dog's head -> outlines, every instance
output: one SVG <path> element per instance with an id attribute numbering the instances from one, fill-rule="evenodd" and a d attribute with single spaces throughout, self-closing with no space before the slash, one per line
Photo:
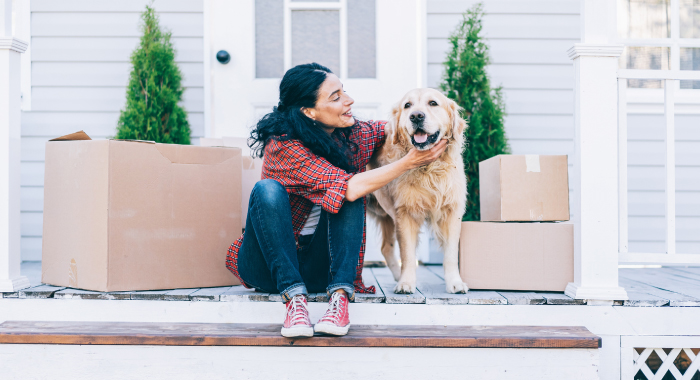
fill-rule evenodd
<path id="1" fill-rule="evenodd" d="M 448 98 L 438 91 L 433 89 L 415 89 L 408 92 L 392 110 L 393 136 L 393 143 L 407 148 L 413 146 L 420 150 L 428 150 L 443 138 L 449 140 L 457 140 L 461 146 L 463 132 L 466 124 L 460 115 L 460 107 L 452 100 Z"/>

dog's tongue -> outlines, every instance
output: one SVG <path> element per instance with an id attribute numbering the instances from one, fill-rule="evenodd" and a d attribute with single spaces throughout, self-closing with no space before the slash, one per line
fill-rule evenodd
<path id="1" fill-rule="evenodd" d="M 425 133 L 421 132 L 416 132 L 413 137 L 416 143 L 423 143 L 427 141 L 428 137 L 429 136 Z"/>

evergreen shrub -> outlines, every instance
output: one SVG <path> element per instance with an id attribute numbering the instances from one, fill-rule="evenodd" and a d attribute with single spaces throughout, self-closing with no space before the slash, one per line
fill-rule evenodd
<path id="1" fill-rule="evenodd" d="M 505 106 L 501 87 L 492 88 L 485 69 L 489 62 L 488 47 L 481 34 L 482 29 L 483 7 L 480 2 L 465 12 L 461 21 L 449 39 L 450 47 L 444 66 L 445 70 L 440 88 L 448 97 L 456 101 L 464 110 L 468 126 L 465 130 L 466 147 L 463 153 L 463 160 L 468 182 L 467 188 L 468 192 L 466 211 L 463 217 L 464 221 L 480 221 L 479 184 L 478 163 L 491 157 L 510 152 L 504 129 Z"/>
<path id="2" fill-rule="evenodd" d="M 121 112 L 117 128 L 116 139 L 126 139 L 149 140 L 163 143 L 190 144 L 190 128 L 185 110 L 178 104 L 181 100 L 183 92 L 181 72 L 175 62 L 175 51 L 171 42 L 171 33 L 162 31 L 159 24 L 159 20 L 152 6 L 147 6 L 142 16 L 142 36 L 139 45 L 131 56 L 132 67 L 127 90 L 126 108 Z"/>

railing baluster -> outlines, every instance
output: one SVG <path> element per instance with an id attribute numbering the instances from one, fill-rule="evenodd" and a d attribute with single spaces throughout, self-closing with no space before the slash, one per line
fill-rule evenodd
<path id="1" fill-rule="evenodd" d="M 666 254 L 675 254 L 676 250 L 676 244 L 675 227 L 676 223 L 675 212 L 675 141 L 674 98 L 675 80 L 664 80 L 664 112 L 666 133 L 665 134 L 665 164 L 666 182 L 665 186 L 666 232 Z"/>
<path id="2" fill-rule="evenodd" d="M 619 253 L 628 253 L 628 197 L 627 174 L 627 99 L 626 95 L 627 87 L 627 79 L 618 79 L 618 176 L 619 180 L 618 187 L 619 219 Z"/>

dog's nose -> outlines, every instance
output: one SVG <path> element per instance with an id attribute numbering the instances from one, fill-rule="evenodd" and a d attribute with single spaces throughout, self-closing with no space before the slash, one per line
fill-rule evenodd
<path id="1" fill-rule="evenodd" d="M 424 120 L 425 116 L 426 115 L 422 112 L 420 111 L 416 111 L 412 113 L 411 113 L 409 119 L 413 122 L 421 122 Z"/>

